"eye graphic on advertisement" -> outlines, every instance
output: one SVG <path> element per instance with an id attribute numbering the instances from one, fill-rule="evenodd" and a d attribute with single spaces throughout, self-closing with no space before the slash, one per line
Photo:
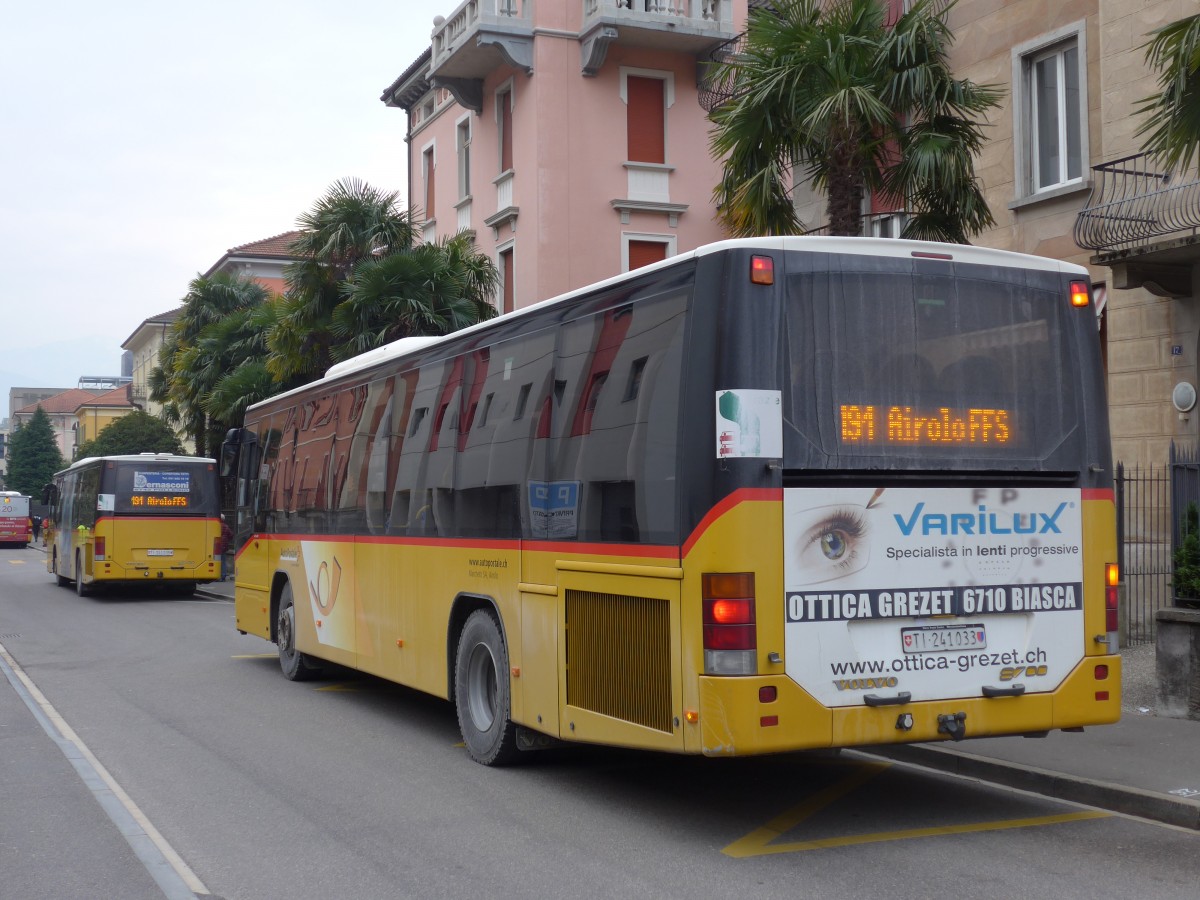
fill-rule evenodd
<path id="1" fill-rule="evenodd" d="M 862 511 L 853 507 L 826 507 L 805 511 L 803 519 L 797 530 L 799 535 L 795 545 L 796 558 L 799 565 L 800 584 L 811 584 L 835 579 L 858 571 L 865 566 L 869 558 L 868 527 Z"/>

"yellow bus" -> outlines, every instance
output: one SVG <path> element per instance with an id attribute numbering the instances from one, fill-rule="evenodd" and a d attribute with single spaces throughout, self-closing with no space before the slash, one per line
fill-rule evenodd
<path id="1" fill-rule="evenodd" d="M 81 597 L 97 586 L 116 584 L 155 584 L 184 595 L 192 594 L 197 584 L 220 580 L 221 534 L 219 478 L 215 459 L 145 453 L 132 455 L 86 458 L 55 474 L 44 491 L 43 502 L 50 506 L 46 534 L 47 568 L 61 586 L 73 582 Z"/>
<path id="2" fill-rule="evenodd" d="M 753 238 L 713 244 L 440 338 L 408 338 L 334 366 L 317 382 L 254 405 L 223 445 L 222 471 L 236 477 L 236 628 L 276 643 L 285 677 L 306 679 L 328 661 L 453 700 L 469 755 L 495 765 L 552 739 L 715 756 L 1030 733 L 1112 722 L 1120 716 L 1120 661 L 1116 648 L 1116 547 L 1111 458 L 1097 324 L 1086 269 L 1057 261 L 974 247 L 889 239 Z"/>

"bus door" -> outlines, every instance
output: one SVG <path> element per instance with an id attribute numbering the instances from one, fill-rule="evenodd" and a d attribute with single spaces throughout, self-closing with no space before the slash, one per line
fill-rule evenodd
<path id="1" fill-rule="evenodd" d="M 265 532 L 262 508 L 266 501 L 267 491 L 267 459 L 271 451 L 270 443 L 275 435 L 269 428 L 263 428 L 260 435 L 251 428 L 231 429 L 222 448 L 221 479 L 233 480 L 234 521 L 231 525 L 235 558 L 235 585 L 265 592 L 269 586 L 267 569 L 268 561 L 263 539 L 257 536 Z"/>

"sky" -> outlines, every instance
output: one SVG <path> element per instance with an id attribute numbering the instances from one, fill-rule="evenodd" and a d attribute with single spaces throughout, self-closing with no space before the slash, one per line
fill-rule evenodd
<path id="1" fill-rule="evenodd" d="M 230 248 L 292 230 L 298 217 L 336 180 L 353 176 L 406 197 L 406 113 L 381 103 L 379 96 L 428 46 L 434 15 L 450 16 L 459 0 L 210 0 L 193 4 L 143 0 L 62 0 L 56 3 L 6 3 L 0 31 L 0 330 L 0 421 L 7 417 L 9 387 L 74 387 L 81 376 L 120 374 L 121 345 L 146 318 L 178 307 L 191 279 L 208 270 Z"/>

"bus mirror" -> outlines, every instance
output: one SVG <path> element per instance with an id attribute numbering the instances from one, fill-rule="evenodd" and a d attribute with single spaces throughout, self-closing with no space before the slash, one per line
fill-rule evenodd
<path id="1" fill-rule="evenodd" d="M 222 445 L 220 461 L 220 477 L 227 478 L 236 475 L 239 470 L 238 462 L 240 457 L 250 450 L 257 442 L 253 432 L 240 428 L 229 429 Z"/>
<path id="2" fill-rule="evenodd" d="M 235 474 L 238 455 L 243 438 L 243 429 L 235 428 L 228 430 L 221 449 L 220 466 L 220 474 L 221 478 L 227 478 Z"/>
<path id="3" fill-rule="evenodd" d="M 237 445 L 227 442 L 222 444 L 220 463 L 220 477 L 227 478 L 231 476 L 236 470 L 236 461 L 238 449 Z"/>
<path id="4" fill-rule="evenodd" d="M 43 488 L 41 498 L 42 505 L 52 505 L 55 501 L 55 487 L 53 483 L 47 483 Z"/>

